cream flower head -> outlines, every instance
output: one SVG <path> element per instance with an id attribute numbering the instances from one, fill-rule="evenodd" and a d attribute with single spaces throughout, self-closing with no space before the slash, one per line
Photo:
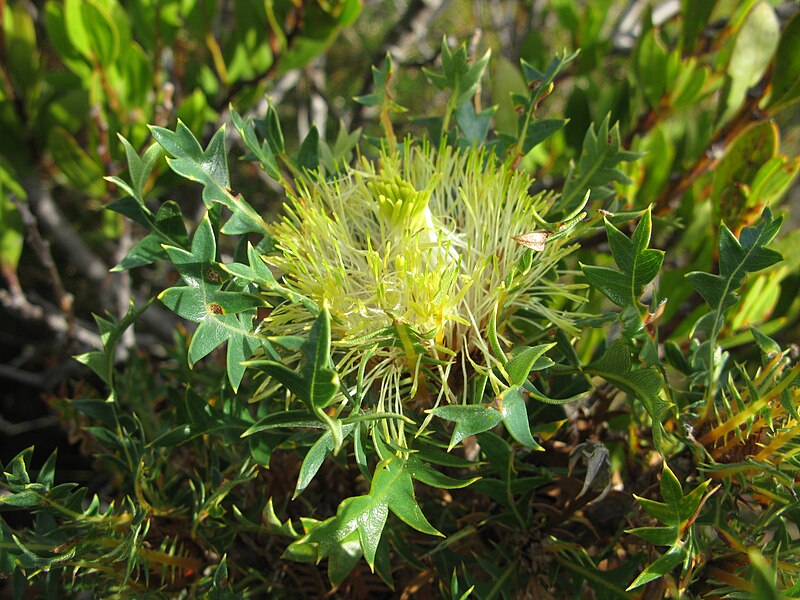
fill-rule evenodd
<path id="1" fill-rule="evenodd" d="M 416 146 L 407 141 L 399 152 L 383 151 L 377 161 L 361 160 L 330 181 L 319 175 L 299 184 L 297 192 L 290 194 L 284 218 L 270 228 L 278 250 L 266 260 L 284 275 L 284 284 L 329 309 L 337 370 L 343 379 L 361 369 L 375 394 L 375 410 L 401 414 L 408 404 L 435 405 L 465 401 L 471 374 L 484 374 L 497 394 L 505 383 L 492 372 L 504 364 L 496 349 L 505 338 L 494 338 L 494 330 L 509 335 L 525 321 L 525 330 L 542 331 L 554 325 L 567 331 L 576 331 L 570 313 L 558 307 L 566 300 L 582 301 L 578 288 L 558 281 L 558 264 L 572 249 L 564 236 L 554 235 L 536 252 L 519 241 L 545 224 L 541 217 L 552 201 L 547 194 L 530 195 L 531 178 L 498 161 L 491 152 L 476 148 L 457 150 L 443 145 L 437 152 L 428 144 Z M 266 327 L 276 332 L 302 334 L 315 318 L 302 304 L 286 304 L 272 312 Z M 393 439 L 403 443 L 403 426 L 394 423 Z M 548 234 L 536 235 L 538 249 Z"/>

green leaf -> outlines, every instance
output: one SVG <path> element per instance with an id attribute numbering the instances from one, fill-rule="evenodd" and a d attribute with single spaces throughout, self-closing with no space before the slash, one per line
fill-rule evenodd
<path id="1" fill-rule="evenodd" d="M 278 362 L 269 360 L 252 361 L 252 365 L 257 366 L 274 377 L 305 403 L 309 409 L 322 417 L 321 411 L 334 402 L 339 388 L 339 379 L 337 373 L 330 365 L 330 317 L 327 308 L 323 308 L 311 329 L 308 337 L 300 349 L 305 361 L 299 371 L 295 371 Z"/>
<path id="2" fill-rule="evenodd" d="M 22 215 L 10 198 L 10 194 L 14 194 L 19 201 L 25 201 L 26 197 L 24 191 L 3 167 L 0 162 L 0 269 L 3 273 L 7 268 L 12 272 L 16 271 L 22 253 L 25 227 L 22 219 Z"/>
<path id="3" fill-rule="evenodd" d="M 189 349 L 189 361 L 191 365 L 223 343 L 227 342 L 227 373 L 234 390 L 238 389 L 245 369 L 243 364 L 257 348 L 268 345 L 268 341 L 254 334 L 252 320 L 255 315 L 254 309 L 265 304 L 264 300 L 257 296 L 241 292 L 221 290 L 225 273 L 215 261 L 216 251 L 215 235 L 207 213 L 195 232 L 190 251 L 171 246 L 163 247 L 186 285 L 167 289 L 159 295 L 159 299 L 169 308 L 181 316 L 200 324 L 193 336 Z"/>
<path id="4" fill-rule="evenodd" d="M 316 551 L 317 560 L 335 556 L 338 551 L 347 550 L 350 557 L 356 555 L 351 546 L 357 539 L 359 548 L 370 568 L 374 569 L 377 548 L 390 511 L 411 527 L 429 535 L 442 535 L 427 521 L 415 499 L 411 471 L 406 463 L 396 455 L 391 455 L 377 465 L 368 494 L 348 498 L 341 503 L 335 516 L 313 525 L 305 536 L 290 545 L 286 552 L 298 552 L 304 547 L 310 547 Z M 337 571 L 338 578 L 342 576 L 342 571 Z"/>
<path id="5" fill-rule="evenodd" d="M 602 377 L 611 384 L 642 401 L 648 412 L 654 420 L 659 420 L 664 416 L 669 406 L 659 397 L 664 386 L 664 379 L 661 373 L 654 367 L 632 370 L 632 363 L 630 352 L 623 342 L 617 339 L 600 358 L 585 367 L 585 371 L 590 374 Z"/>
<path id="6" fill-rule="evenodd" d="M 506 363 L 505 368 L 508 378 L 509 384 L 513 386 L 521 386 L 526 382 L 529 375 L 534 369 L 542 356 L 549 350 L 554 347 L 557 343 L 551 343 L 530 347 L 524 346 L 516 348 L 513 358 Z"/>
<path id="7" fill-rule="evenodd" d="M 683 55 L 691 54 L 697 44 L 718 0 L 707 0 L 702 2 L 698 2 L 694 0 L 681 0 L 682 27 L 680 39 L 681 51 Z"/>
<path id="8" fill-rule="evenodd" d="M 316 442 L 311 447 L 303 460 L 293 496 L 292 499 L 296 499 L 306 488 L 313 479 L 326 458 L 334 449 L 334 441 L 332 432 L 329 430 L 324 432 Z M 344 425 L 342 431 L 343 435 L 347 437 L 354 428 L 355 424 Z"/>
<path id="9" fill-rule="evenodd" d="M 455 113 L 456 121 L 464 136 L 466 142 L 468 146 L 478 146 L 484 143 L 488 134 L 491 121 L 498 107 L 491 107 L 480 112 L 476 113 L 472 102 L 468 100 L 460 105 Z"/>
<path id="10" fill-rule="evenodd" d="M 152 263 L 167 257 L 164 245 L 182 248 L 189 246 L 189 240 L 185 226 L 182 212 L 178 204 L 172 201 L 166 201 L 159 208 L 155 216 L 151 215 L 149 210 L 139 213 L 150 233 L 136 244 L 120 262 L 112 268 L 112 271 L 121 271 Z M 107 207 L 112 210 L 124 214 L 129 213 L 131 202 L 117 201 Z"/>
<path id="11" fill-rule="evenodd" d="M 522 142 L 521 152 L 525 155 L 538 145 L 565 126 L 568 121 L 567 119 L 535 119 L 529 124 L 525 132 L 525 136 Z"/>
<path id="12" fill-rule="evenodd" d="M 671 470 L 666 462 L 664 462 L 662 472 L 660 485 L 661 495 L 665 502 L 673 511 L 677 519 L 680 519 L 680 508 L 683 497 L 683 493 L 681 485 Z M 674 523 L 666 522 L 666 524 L 678 524 Z"/>
<path id="13" fill-rule="evenodd" d="M 522 391 L 519 387 L 515 386 L 503 392 L 496 400 L 499 404 L 503 422 L 510 435 L 518 442 L 524 446 L 537 450 L 544 450 L 532 437 L 525 399 Z"/>
<path id="14" fill-rule="evenodd" d="M 593 125 L 587 130 L 578 164 L 569 169 L 558 205 L 563 211 L 569 211 L 578 206 L 589 190 L 594 199 L 606 199 L 614 193 L 609 185 L 616 181 L 623 183 L 630 183 L 629 178 L 616 167 L 621 162 L 629 162 L 641 157 L 637 152 L 622 151 L 618 123 L 610 128 L 610 115 L 607 115 L 597 128 Z"/>
<path id="15" fill-rule="evenodd" d="M 320 153 L 319 144 L 320 140 L 318 131 L 316 126 L 312 126 L 308 134 L 303 141 L 299 149 L 296 162 L 299 167 L 304 169 L 313 170 L 317 169 L 319 165 L 319 157 Z"/>
<path id="16" fill-rule="evenodd" d="M 248 242 L 247 251 L 249 266 L 238 263 L 233 263 L 221 265 L 223 269 L 232 275 L 253 283 L 257 285 L 268 293 L 277 295 L 292 302 L 302 304 L 311 314 L 319 314 L 319 308 L 312 300 L 290 289 L 279 284 L 276 280 L 272 272 L 265 262 L 261 254 Z"/>
<path id="17" fill-rule="evenodd" d="M 713 172 L 713 185 L 711 193 L 711 200 L 716 216 L 736 229 L 744 216 L 753 203 L 746 191 L 753 183 L 763 165 L 776 156 L 779 144 L 779 132 L 776 123 L 766 121 L 752 125 L 739 134 L 729 146 Z M 764 182 L 759 188 L 768 182 Z"/>
<path id="18" fill-rule="evenodd" d="M 93 198 L 100 198 L 106 194 L 106 185 L 103 179 L 103 168 L 86 153 L 71 134 L 62 127 L 55 127 L 48 136 L 48 148 L 52 154 L 53 160 L 70 185 Z"/>
<path id="19" fill-rule="evenodd" d="M 105 402 L 112 402 L 116 400 L 116 389 L 114 383 L 114 362 L 116 355 L 116 348 L 126 329 L 132 325 L 136 320 L 150 305 L 149 301 L 137 309 L 131 300 L 126 315 L 121 319 L 117 320 L 112 317 L 106 319 L 96 315 L 94 316 L 103 344 L 103 349 L 89 352 L 72 357 L 78 361 L 90 367 L 109 387 L 109 394 Z"/>
<path id="20" fill-rule="evenodd" d="M 652 108 L 658 107 L 665 92 L 667 80 L 666 72 L 668 53 L 661 40 L 658 31 L 651 26 L 640 36 L 634 55 L 634 63 L 639 86 L 648 104 Z"/>
<path id="21" fill-rule="evenodd" d="M 723 223 L 720 230 L 719 250 L 720 254 L 720 275 L 714 275 L 702 272 L 690 272 L 686 277 L 703 298 L 715 311 L 715 321 L 721 322 L 722 312 L 736 303 L 738 299 L 736 291 L 742 284 L 747 273 L 755 272 L 771 266 L 783 259 L 781 255 L 764 247 L 777 235 L 782 223 L 782 217 L 773 218 L 771 211 L 765 208 L 761 222 L 758 226 L 748 227 L 742 230 L 739 241 Z"/>
<path id="22" fill-rule="evenodd" d="M 476 477 L 463 480 L 450 477 L 434 469 L 423 461 L 418 454 L 410 454 L 407 460 L 407 465 L 413 479 L 431 487 L 442 489 L 460 489 L 470 485 L 482 478 Z M 424 458 L 424 451 L 421 453 Z"/>
<path id="23" fill-rule="evenodd" d="M 120 134 L 117 135 L 124 148 L 126 156 L 131 183 L 131 195 L 135 197 L 137 201 L 143 204 L 144 200 L 144 188 L 156 164 L 161 157 L 163 153 L 160 145 L 153 143 L 146 149 L 141 157 L 139 155 L 127 139 Z"/>
<path id="24" fill-rule="evenodd" d="M 283 411 L 272 413 L 262 418 L 240 435 L 246 437 L 264 431 L 280 428 L 315 428 L 324 429 L 325 425 L 317 416 L 305 410 L 283 410 Z M 260 366 L 261 361 L 256 360 L 247 362 L 249 366 Z"/>
<path id="25" fill-rule="evenodd" d="M 367 106 L 380 106 L 382 111 L 391 112 L 404 112 L 408 110 L 395 102 L 390 91 L 390 84 L 393 78 L 394 68 L 394 64 L 390 54 L 387 53 L 384 60 L 383 65 L 379 68 L 372 66 L 372 72 L 374 91 L 372 94 L 355 97 L 354 100 L 358 103 Z"/>
<path id="26" fill-rule="evenodd" d="M 259 142 L 256 136 L 255 127 L 252 117 L 248 117 L 246 122 L 236 110 L 231 107 L 230 113 L 233 125 L 241 137 L 245 145 L 252 154 L 253 158 L 258 161 L 262 169 L 274 180 L 279 181 L 283 178 L 274 152 L 268 140 Z"/>
<path id="27" fill-rule="evenodd" d="M 537 450 L 542 448 L 532 437 L 524 395 L 520 386 L 513 386 L 502 392 L 491 405 L 457 405 L 441 406 L 429 411 L 435 416 L 456 423 L 449 446 L 448 451 L 468 436 L 485 432 L 493 428 L 502 421 L 511 436 L 518 442 L 523 445 Z"/>
<path id="28" fill-rule="evenodd" d="M 571 54 L 565 52 L 552 58 L 544 72 L 537 69 L 532 65 L 523 59 L 521 61 L 522 71 L 529 88 L 533 90 L 528 101 L 528 109 L 535 108 L 538 104 L 541 98 L 551 93 L 553 85 L 557 76 L 578 57 L 579 52 L 577 51 Z M 526 114 L 530 115 L 530 110 L 526 110 Z"/>
<path id="29" fill-rule="evenodd" d="M 672 546 L 679 540 L 680 536 L 679 526 L 672 526 L 670 527 L 643 527 L 626 530 L 627 533 L 635 535 L 653 545 L 666 546 Z"/>
<path id="30" fill-rule="evenodd" d="M 238 225 L 237 233 L 251 232 L 266 233 L 268 228 L 262 217 L 239 195 L 233 195 L 229 188 L 229 178 L 225 145 L 225 126 L 221 127 L 214 135 L 204 151 L 189 129 L 179 120 L 175 132 L 161 127 L 151 127 L 151 132 L 155 140 L 174 158 L 168 159 L 169 166 L 176 173 L 189 180 L 201 183 L 204 187 L 202 196 L 207 208 L 211 208 L 215 202 L 221 204 L 232 212 Z"/>
<path id="31" fill-rule="evenodd" d="M 478 90 L 482 76 L 487 66 L 491 54 L 488 50 L 482 57 L 470 64 L 466 44 L 462 44 L 453 52 L 449 47 L 445 37 L 442 42 L 442 51 L 441 55 L 442 71 L 437 72 L 426 69 L 422 69 L 434 86 L 441 90 L 450 90 L 452 95 L 448 102 L 452 109 L 456 109 L 469 100 Z"/>
<path id="32" fill-rule="evenodd" d="M 451 405 L 447 406 L 441 406 L 431 410 L 431 414 L 448 421 L 456 422 L 451 438 L 448 451 L 465 438 L 471 435 L 484 432 L 493 428 L 501 422 L 503 418 L 501 412 L 487 405 Z"/>
<path id="33" fill-rule="evenodd" d="M 686 555 L 686 551 L 683 546 L 675 544 L 667 552 L 645 568 L 642 572 L 630 585 L 626 590 L 632 590 L 660 577 L 670 572 L 683 561 Z"/>
<path id="34" fill-rule="evenodd" d="M 101 65 L 108 67 L 113 64 L 120 52 L 120 45 L 119 32 L 110 14 L 91 0 L 82 2 L 81 13 L 85 32 L 92 57 Z"/>
<path id="35" fill-rule="evenodd" d="M 6 6 L 2 25 L 4 32 L 5 52 L 4 56 L 10 77 L 17 87 L 21 96 L 27 96 L 42 73 L 39 68 L 40 60 L 40 54 L 37 47 L 36 31 L 34 21 L 26 7 L 21 4 Z"/>
<path id="36" fill-rule="evenodd" d="M 764 0 L 755 4 L 749 12 L 735 39 L 727 68 L 730 84 L 725 102 L 726 109 L 722 118 L 723 122 L 733 115 L 745 98 L 748 89 L 758 83 L 772 60 L 780 38 L 780 24 L 773 8 Z"/>
<path id="37" fill-rule="evenodd" d="M 665 252 L 648 248 L 651 236 L 651 215 L 649 209 L 643 216 L 630 239 L 605 218 L 605 226 L 609 242 L 618 270 L 580 264 L 584 274 L 592 286 L 599 290 L 617 305 L 623 307 L 638 305 L 645 286 L 655 279 L 661 268 Z"/>
<path id="38" fill-rule="evenodd" d="M 782 33 L 775 56 L 775 59 L 771 74 L 771 82 L 772 94 L 768 106 L 773 109 L 793 102 L 800 98 L 800 13 L 797 13 L 787 24 Z"/>
<path id="39" fill-rule="evenodd" d="M 755 600 L 783 600 L 787 597 L 782 593 L 778 587 L 778 574 L 777 570 L 778 560 L 776 559 L 772 565 L 764 558 L 757 548 L 749 548 L 748 555 L 752 569 L 752 573 L 753 593 L 751 597 Z"/>
<path id="40" fill-rule="evenodd" d="M 86 58 L 92 58 L 92 54 L 91 41 L 85 25 L 83 8 L 84 0 L 64 0 L 64 18 L 65 30 L 69 40 L 73 47 L 82 55 Z"/>

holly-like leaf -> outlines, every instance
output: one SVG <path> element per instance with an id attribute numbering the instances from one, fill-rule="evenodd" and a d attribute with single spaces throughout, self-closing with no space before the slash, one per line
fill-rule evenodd
<path id="1" fill-rule="evenodd" d="M 324 432 L 316 442 L 311 447 L 304 458 L 300 471 L 292 499 L 296 498 L 303 492 L 313 479 L 326 458 L 334 449 L 334 440 L 332 432 L 329 430 Z M 342 427 L 342 434 L 345 436 L 349 435 L 354 428 L 356 424 L 350 424 Z"/>
<path id="2" fill-rule="evenodd" d="M 260 142 L 256 136 L 255 126 L 251 116 L 244 120 L 239 113 L 231 107 L 230 113 L 233 125 L 241 137 L 248 150 L 252 153 L 252 157 L 259 162 L 262 169 L 274 180 L 279 181 L 283 178 L 277 160 L 276 155 L 268 139 Z"/>
<path id="3" fill-rule="evenodd" d="M 150 301 L 137 309 L 132 301 L 125 316 L 118 321 L 112 317 L 104 318 L 96 315 L 94 316 L 103 345 L 102 350 L 91 351 L 74 357 L 78 361 L 86 365 L 106 383 L 109 388 L 109 394 L 106 401 L 113 402 L 116 398 L 114 382 L 114 365 L 116 354 L 116 348 L 126 329 L 131 326 L 150 304 Z"/>
<path id="4" fill-rule="evenodd" d="M 308 337 L 301 347 L 304 362 L 299 371 L 292 370 L 280 362 L 269 360 L 261 360 L 254 364 L 274 377 L 305 403 L 311 411 L 318 413 L 333 402 L 339 387 L 339 380 L 336 372 L 330 365 L 330 316 L 327 308 L 323 308 L 311 329 Z"/>
<path id="5" fill-rule="evenodd" d="M 384 110 L 388 112 L 405 112 L 407 109 L 395 102 L 390 90 L 390 84 L 393 78 L 394 72 L 394 64 L 390 54 L 387 53 L 382 66 L 380 68 L 373 66 L 372 71 L 374 90 L 372 94 L 355 97 L 354 100 L 360 104 L 367 106 L 379 106 Z"/>
<path id="6" fill-rule="evenodd" d="M 434 415 L 445 420 L 455 422 L 455 426 L 451 438 L 448 451 L 465 438 L 471 435 L 484 432 L 493 428 L 501 422 L 503 417 L 499 410 L 487 405 L 451 405 L 438 407 L 430 411 Z"/>
<path id="7" fill-rule="evenodd" d="M 594 124 L 587 130 L 578 164 L 569 169 L 558 205 L 563 211 L 569 211 L 579 204 L 589 190 L 591 190 L 591 197 L 597 199 L 606 199 L 614 193 L 610 186 L 613 182 L 630 183 L 629 178 L 616 166 L 621 162 L 629 162 L 637 159 L 641 156 L 639 153 L 621 150 L 621 144 L 618 124 L 610 127 L 610 115 L 607 115 L 595 131 Z"/>
<path id="8" fill-rule="evenodd" d="M 163 247 L 167 245 L 182 248 L 188 247 L 189 240 L 180 207 L 174 201 L 165 201 L 154 216 L 146 208 L 138 211 L 144 220 L 150 233 L 136 244 L 120 262 L 112 268 L 112 272 L 126 270 L 152 263 L 167 257 Z M 108 208 L 122 214 L 127 214 L 138 208 L 128 197 L 110 204 Z"/>
<path id="9" fill-rule="evenodd" d="M 410 471 L 412 478 L 426 485 L 437 488 L 444 489 L 460 489 L 466 487 L 479 480 L 481 477 L 475 477 L 463 480 L 454 478 L 446 475 L 436 470 L 422 460 L 419 454 L 410 454 L 407 460 L 407 466 Z M 421 454 L 424 456 L 424 450 Z"/>
<path id="10" fill-rule="evenodd" d="M 719 251 L 720 274 L 716 275 L 703 272 L 691 272 L 685 276 L 715 312 L 715 320 L 722 320 L 722 312 L 734 305 L 738 299 L 736 291 L 742 284 L 746 275 L 769 267 L 782 260 L 782 255 L 765 247 L 777 234 L 782 223 L 782 217 L 774 218 L 770 210 L 765 208 L 759 225 L 743 229 L 739 240 L 723 223 L 720 230 Z"/>
<path id="11" fill-rule="evenodd" d="M 461 44 L 454 52 L 450 49 L 445 38 L 442 42 L 442 51 L 441 55 L 442 71 L 438 72 L 424 69 L 425 73 L 434 86 L 441 90 L 450 90 L 452 95 L 448 103 L 453 109 L 458 108 L 475 94 L 480 86 L 481 79 L 489 61 L 491 54 L 489 50 L 479 59 L 470 64 L 466 44 Z"/>
<path id="12" fill-rule="evenodd" d="M 245 265 L 241 263 L 230 263 L 221 266 L 225 271 L 234 276 L 256 285 L 269 294 L 274 294 L 295 303 L 300 303 L 313 314 L 319 313 L 319 307 L 313 301 L 289 288 L 283 286 L 278 282 L 260 254 L 249 242 L 247 250 L 249 265 Z"/>
<path id="13" fill-rule="evenodd" d="M 390 511 L 415 530 L 430 535 L 442 535 L 425 518 L 415 498 L 411 473 L 408 464 L 396 455 L 391 455 L 377 465 L 368 494 L 349 498 L 341 503 L 335 516 L 313 525 L 306 535 L 292 543 L 287 550 L 287 554 L 302 553 L 304 548 L 312 551 L 317 561 L 335 556 L 347 548 L 349 556 L 358 556 L 349 546 L 357 539 L 358 545 L 355 551 L 362 553 L 370 568 L 374 570 L 377 548 Z M 352 560 L 350 568 L 356 564 Z"/>
<path id="14" fill-rule="evenodd" d="M 161 127 L 151 127 L 151 132 L 156 141 L 174 158 L 168 158 L 168 164 L 173 171 L 184 178 L 201 183 L 204 187 L 202 196 L 207 208 L 211 208 L 215 202 L 221 204 L 230 210 L 234 215 L 229 222 L 236 225 L 234 229 L 223 227 L 223 233 L 244 233 L 249 232 L 266 233 L 267 227 L 261 216 L 240 196 L 231 194 L 225 143 L 225 126 L 221 127 L 214 135 L 205 150 L 200 146 L 199 142 L 184 123 L 179 120 L 175 132 Z"/>
<path id="15" fill-rule="evenodd" d="M 634 496 L 646 512 L 667 526 L 636 528 L 628 531 L 655 545 L 671 546 L 669 550 L 645 569 L 631 585 L 628 589 L 632 589 L 657 578 L 669 572 L 682 562 L 686 552 L 686 545 L 681 539 L 689 527 L 697 517 L 707 495 L 707 490 L 710 480 L 706 480 L 697 486 L 688 494 L 684 495 L 681 484 L 665 461 L 663 466 L 660 487 L 663 502 L 656 501 Z"/>
<path id="16" fill-rule="evenodd" d="M 253 334 L 252 319 L 255 315 L 255 308 L 266 305 L 264 300 L 257 296 L 237 291 L 223 291 L 222 287 L 228 276 L 216 261 L 216 241 L 209 218 L 207 213 L 195 232 L 190 251 L 171 246 L 163 246 L 186 285 L 167 289 L 159 295 L 159 300 L 179 315 L 200 325 L 193 335 L 189 350 L 190 365 L 205 356 L 218 346 L 227 342 L 227 373 L 234 390 L 238 388 L 244 373 L 244 361 L 251 357 L 256 348 L 268 345 L 268 341 Z"/>
<path id="17" fill-rule="evenodd" d="M 518 442 L 523 445 L 538 450 L 542 447 L 532 438 L 523 389 L 519 386 L 513 386 L 503 391 L 490 405 L 452 405 L 438 407 L 430 411 L 433 415 L 456 424 L 451 437 L 448 451 L 468 436 L 488 431 L 503 422 L 510 435 Z"/>
<path id="18" fill-rule="evenodd" d="M 472 102 L 468 100 L 460 105 L 455 114 L 457 123 L 462 132 L 467 146 L 480 145 L 484 143 L 488 134 L 491 120 L 498 107 L 491 107 L 476 114 L 475 108 Z"/>
<path id="19" fill-rule="evenodd" d="M 117 177 L 107 177 L 106 180 L 113 182 L 125 191 L 142 205 L 144 204 L 144 189 L 151 174 L 157 162 L 161 157 L 163 152 L 159 144 L 153 143 L 146 149 L 141 157 L 126 138 L 119 134 L 117 135 L 125 150 L 131 185 Z"/>
<path id="20" fill-rule="evenodd" d="M 652 228 L 650 211 L 648 210 L 642 217 L 630 239 L 605 218 L 605 226 L 612 253 L 618 269 L 580 264 L 583 272 L 591 285 L 599 290 L 613 302 L 621 307 L 638 306 L 644 287 L 656 278 L 661 268 L 665 252 L 660 250 L 648 249 Z"/>
<path id="21" fill-rule="evenodd" d="M 522 388 L 517 386 L 513 386 L 505 391 L 498 397 L 496 401 L 499 405 L 503 423 L 511 436 L 522 445 L 535 450 L 544 450 L 532 437 L 525 398 Z"/>
<path id="22" fill-rule="evenodd" d="M 316 126 L 312 126 L 309 132 L 303 141 L 299 149 L 296 161 L 297 165 L 304 169 L 312 170 L 317 169 L 319 165 L 320 145 L 320 140 L 319 133 Z"/>
<path id="23" fill-rule="evenodd" d="M 654 430 L 661 431 L 661 421 L 669 409 L 669 404 L 662 399 L 661 393 L 665 384 L 663 376 L 659 370 L 654 367 L 632 369 L 633 364 L 631 358 L 630 352 L 623 342 L 618 340 L 612 344 L 600 358 L 587 365 L 584 370 L 589 374 L 601 377 L 622 391 L 640 400 L 653 420 Z"/>

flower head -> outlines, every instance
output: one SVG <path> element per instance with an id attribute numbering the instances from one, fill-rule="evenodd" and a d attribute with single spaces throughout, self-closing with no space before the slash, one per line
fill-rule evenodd
<path id="1" fill-rule="evenodd" d="M 333 344 L 342 350 L 336 366 L 343 377 L 354 372 L 367 360 L 366 378 L 377 391 L 377 410 L 402 413 L 404 404 L 413 399 L 434 403 L 458 401 L 457 390 L 466 394 L 468 377 L 475 372 L 488 375 L 493 385 L 502 385 L 490 372 L 502 362 L 492 347 L 493 331 L 510 331 L 525 321 L 527 329 L 542 330 L 554 324 L 571 331 L 574 327 L 569 314 L 553 306 L 553 298 L 582 299 L 558 281 L 557 265 L 571 249 L 563 238 L 546 241 L 546 233 L 535 233 L 537 252 L 524 242 L 538 227 L 551 199 L 544 194 L 529 194 L 530 178 L 499 162 L 486 150 L 406 145 L 398 152 L 384 151 L 376 162 L 362 158 L 356 167 L 330 181 L 320 175 L 300 185 L 296 194 L 290 194 L 285 217 L 272 228 L 278 252 L 266 259 L 283 274 L 285 284 L 330 309 Z M 301 333 L 315 318 L 301 304 L 284 304 L 271 313 L 270 328 Z"/>

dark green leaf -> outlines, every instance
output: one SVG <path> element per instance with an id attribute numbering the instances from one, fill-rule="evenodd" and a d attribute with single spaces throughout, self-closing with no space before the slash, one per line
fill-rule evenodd
<path id="1" fill-rule="evenodd" d="M 499 404 L 503 422 L 510 435 L 519 443 L 527 447 L 537 450 L 544 450 L 532 437 L 525 399 L 521 389 L 515 386 L 510 388 L 502 393 L 496 400 Z"/>
<path id="2" fill-rule="evenodd" d="M 628 184 L 630 180 L 616 166 L 621 162 L 629 162 L 641 157 L 638 153 L 621 150 L 621 144 L 618 123 L 611 127 L 609 114 L 596 129 L 593 124 L 586 133 L 578 165 L 569 170 L 559 203 L 561 209 L 568 212 L 578 206 L 587 191 L 591 190 L 591 197 L 597 199 L 608 198 L 613 193 L 609 185 L 615 181 Z"/>
<path id="3" fill-rule="evenodd" d="M 686 551 L 682 545 L 674 545 L 667 552 L 645 568 L 641 574 L 635 579 L 627 589 L 631 590 L 636 588 L 662 576 L 670 572 L 683 561 Z"/>
<path id="4" fill-rule="evenodd" d="M 490 430 L 500 423 L 503 418 L 501 412 L 489 406 L 483 405 L 451 405 L 436 408 L 431 410 L 432 414 L 440 418 L 456 423 L 448 450 L 453 448 L 457 444 L 468 436 Z"/>
<path id="5" fill-rule="evenodd" d="M 539 359 L 546 352 L 555 346 L 557 343 L 551 343 L 528 347 L 524 346 L 515 349 L 514 357 L 506 363 L 505 368 L 509 378 L 509 384 L 513 386 L 522 386 L 525 382 Z"/>
<path id="6" fill-rule="evenodd" d="M 497 109 L 496 107 L 491 107 L 476 114 L 472 101 L 467 101 L 459 106 L 455 114 L 457 123 L 463 134 L 468 146 L 479 145 L 484 143 L 488 134 L 491 120 Z"/>
<path id="7" fill-rule="evenodd" d="M 303 141 L 297 155 L 297 165 L 302 168 L 312 170 L 317 169 L 319 165 L 319 134 L 316 126 L 312 126 L 308 134 Z"/>
<path id="8" fill-rule="evenodd" d="M 173 171 L 187 179 L 201 183 L 204 187 L 203 192 L 203 200 L 209 209 L 216 203 L 222 204 L 237 216 L 238 222 L 247 224 L 249 232 L 266 233 L 267 227 L 262 217 L 239 195 L 233 195 L 229 188 L 229 178 L 225 145 L 225 127 L 219 128 L 204 151 L 192 133 L 180 120 L 175 132 L 161 127 L 151 127 L 152 136 L 174 158 L 168 159 L 168 163 Z"/>
<path id="9" fill-rule="evenodd" d="M 591 284 L 620 307 L 637 306 L 645 285 L 653 281 L 660 271 L 664 255 L 663 251 L 648 248 L 651 235 L 651 219 L 649 209 L 643 216 L 630 239 L 606 219 L 605 225 L 610 247 L 619 270 L 595 266 L 581 265 L 584 274 Z"/>

